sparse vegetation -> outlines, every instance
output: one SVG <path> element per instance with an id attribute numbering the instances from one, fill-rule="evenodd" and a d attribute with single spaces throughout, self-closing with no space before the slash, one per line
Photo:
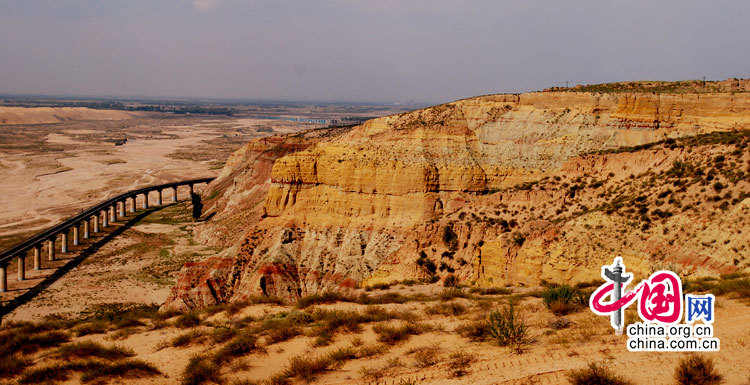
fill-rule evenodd
<path id="1" fill-rule="evenodd" d="M 724 382 L 723 377 L 714 367 L 714 363 L 712 359 L 698 354 L 691 354 L 681 359 L 674 371 L 674 379 L 678 385 L 717 385 Z"/>
<path id="2" fill-rule="evenodd" d="M 512 301 L 500 310 L 491 312 L 488 316 L 488 330 L 490 335 L 499 346 L 508 346 L 514 353 L 522 353 L 527 342 L 527 326 L 524 321 L 520 318 L 516 312 L 514 303 Z"/>
<path id="3" fill-rule="evenodd" d="M 598 363 L 589 363 L 588 367 L 583 369 L 573 371 L 567 374 L 567 377 L 571 385 L 633 385 L 633 383 L 620 376 L 613 373 L 603 365 Z"/>

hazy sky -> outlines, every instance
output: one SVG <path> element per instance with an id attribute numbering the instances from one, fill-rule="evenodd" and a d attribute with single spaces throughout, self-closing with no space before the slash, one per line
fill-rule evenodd
<path id="1" fill-rule="evenodd" d="M 441 102 L 480 94 L 537 90 L 556 85 L 632 80 L 724 79 L 730 77 L 750 77 L 750 1 L 693 0 L 547 0 L 189 0 L 0 0 L 0 93 L 88 95 L 106 96 L 213 97 L 328 101 Z"/>

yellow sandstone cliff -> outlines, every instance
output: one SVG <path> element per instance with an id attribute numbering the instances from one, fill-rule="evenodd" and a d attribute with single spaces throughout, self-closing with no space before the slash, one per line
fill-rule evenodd
<path id="1" fill-rule="evenodd" d="M 184 277 L 169 297 L 168 306 L 187 307 L 239 299 L 261 293 L 291 298 L 323 290 L 344 288 L 380 281 L 454 275 L 466 282 L 485 285 L 518 284 L 533 285 L 545 280 L 572 282 L 596 279 L 600 265 L 620 253 L 634 272 L 644 275 L 659 265 L 682 264 L 686 273 L 717 273 L 747 267 L 747 211 L 748 173 L 747 136 L 727 137 L 709 134 L 750 130 L 750 93 L 632 93 L 540 92 L 517 95 L 483 96 L 373 120 L 352 129 L 312 138 L 299 148 L 287 145 L 281 156 L 247 157 L 261 145 L 257 141 L 238 151 L 209 191 L 209 214 L 245 223 L 234 256 L 218 258 L 185 269 Z M 681 239 L 684 234 L 706 234 L 723 227 L 716 211 L 731 213 L 733 224 L 743 233 L 723 245 Z M 676 181 L 664 176 L 678 160 L 706 168 L 684 191 L 679 191 L 683 180 Z M 725 197 L 704 206 L 684 203 L 721 192 Z M 726 169 L 717 170 L 711 159 L 718 154 L 727 154 Z M 206 291 L 197 280 L 213 271 L 211 290 Z M 204 235 L 222 232 L 211 220 L 205 226 Z M 657 146 L 634 147 L 622 152 L 610 150 L 659 142 Z M 254 213 L 252 219 L 243 221 L 242 207 Z M 716 192 L 711 187 L 717 180 L 727 185 Z M 681 226 L 683 234 L 668 234 L 674 226 Z M 696 136 L 704 142 L 671 139 Z M 670 189 L 670 193 L 660 198 L 650 197 Z M 286 137 L 279 143 L 291 143 L 298 139 Z M 702 179 L 714 167 L 712 179 Z M 200 301 L 195 300 L 197 290 L 203 293 Z M 218 273 L 212 264 L 225 266 Z M 684 194 L 679 207 L 672 206 Z"/>

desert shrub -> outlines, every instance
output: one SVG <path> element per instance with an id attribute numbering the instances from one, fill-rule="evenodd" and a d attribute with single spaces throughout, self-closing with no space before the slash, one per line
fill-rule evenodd
<path id="1" fill-rule="evenodd" d="M 420 368 L 425 368 L 431 366 L 435 364 L 439 361 L 439 348 L 436 346 L 428 346 L 417 349 L 414 355 L 415 365 Z"/>
<path id="2" fill-rule="evenodd" d="M 409 295 L 409 296 L 396 293 L 385 293 L 380 295 L 374 296 L 367 295 L 363 295 L 357 298 L 355 302 L 359 304 L 368 305 L 388 304 L 393 303 L 398 303 L 400 304 L 412 301 L 418 301 L 428 299 L 423 295 Z"/>
<path id="3" fill-rule="evenodd" d="M 0 350 L 5 354 L 13 354 L 17 352 L 28 354 L 44 348 L 56 347 L 70 340 L 70 337 L 68 333 L 56 330 L 52 330 L 39 332 L 23 326 L 8 330 L 0 334 Z"/>
<path id="4" fill-rule="evenodd" d="M 715 369 L 713 360 L 704 356 L 695 354 L 691 354 L 681 359 L 674 371 L 674 379 L 678 385 L 717 385 L 723 383 L 723 376 Z"/>
<path id="5" fill-rule="evenodd" d="M 211 340 L 215 343 L 222 343 L 227 341 L 232 338 L 237 334 L 236 330 L 231 328 L 225 327 L 218 327 L 213 330 L 211 336 Z"/>
<path id="6" fill-rule="evenodd" d="M 488 316 L 489 335 L 496 341 L 499 346 L 509 346 L 515 353 L 521 353 L 526 342 L 527 327 L 524 321 L 517 316 L 514 303 L 510 302 L 509 304 L 499 311 L 493 311 Z"/>
<path id="7" fill-rule="evenodd" d="M 72 370 L 69 365 L 63 364 L 53 364 L 34 368 L 25 372 L 18 381 L 19 384 L 53 383 L 57 381 L 64 381 L 69 377 Z"/>
<path id="8" fill-rule="evenodd" d="M 255 349 L 257 340 L 255 336 L 249 333 L 242 333 L 234 338 L 215 353 L 213 359 L 217 363 L 222 363 L 230 361 L 236 357 L 244 355 L 249 353 Z"/>
<path id="9" fill-rule="evenodd" d="M 449 302 L 447 303 L 441 303 L 429 306 L 425 310 L 426 313 L 432 315 L 437 315 L 454 316 L 462 314 L 467 310 L 463 305 L 455 302 Z"/>
<path id="10" fill-rule="evenodd" d="M 459 351 L 451 354 L 449 358 L 448 366 L 451 371 L 451 377 L 460 377 L 466 375 L 468 372 L 468 367 L 476 361 L 476 357 L 472 354 L 461 351 Z"/>
<path id="11" fill-rule="evenodd" d="M 443 227 L 443 231 L 442 236 L 443 242 L 450 251 L 455 251 L 458 247 L 458 236 L 453 230 L 451 226 L 447 225 Z"/>
<path id="12" fill-rule="evenodd" d="M 399 326 L 393 326 L 382 324 L 378 324 L 373 327 L 373 331 L 377 334 L 377 341 L 389 345 L 393 345 L 406 339 L 410 336 L 420 334 L 425 330 L 425 326 L 412 323 L 406 323 Z"/>
<path id="13" fill-rule="evenodd" d="M 181 382 L 184 385 L 200 385 L 208 382 L 221 383 L 223 382 L 220 372 L 220 366 L 207 356 L 193 356 L 190 359 L 182 375 Z"/>
<path id="14" fill-rule="evenodd" d="M 280 327 L 271 329 L 267 331 L 266 338 L 266 344 L 269 345 L 289 340 L 303 333 L 300 328 L 292 326 L 287 327 Z"/>
<path id="15" fill-rule="evenodd" d="M 588 367 L 583 369 L 572 371 L 566 375 L 572 385 L 632 385 L 632 382 L 625 379 L 624 378 L 613 373 L 604 366 L 596 363 L 589 363 Z"/>
<path id="16" fill-rule="evenodd" d="M 101 344 L 91 341 L 84 341 L 63 345 L 55 351 L 54 355 L 64 360 L 90 358 L 94 357 L 109 360 L 116 360 L 128 357 L 132 357 L 135 353 L 130 349 L 117 346 L 106 347 Z"/>
<path id="17" fill-rule="evenodd" d="M 542 292 L 542 298 L 545 305 L 548 308 L 556 315 L 564 315 L 586 306 L 588 302 L 588 294 L 582 290 L 573 288 L 567 285 L 561 285 L 559 286 L 550 286 L 545 288 Z"/>
<path id="18" fill-rule="evenodd" d="M 180 334 L 176 336 L 170 341 L 170 345 L 174 347 L 181 347 L 190 345 L 190 344 L 202 342 L 205 335 L 205 332 L 198 330 L 192 330 L 185 333 Z"/>
<path id="19" fill-rule="evenodd" d="M 357 350 L 353 348 L 349 347 L 342 347 L 328 354 L 327 358 L 333 363 L 339 363 L 348 360 L 357 358 Z"/>
<path id="20" fill-rule="evenodd" d="M 199 316 L 197 312 L 192 311 L 183 314 L 178 317 L 174 322 L 174 326 L 181 328 L 187 328 L 194 327 L 199 325 L 201 321 Z"/>
<path id="21" fill-rule="evenodd" d="M 475 321 L 465 323 L 458 326 L 454 331 L 463 337 L 468 338 L 473 341 L 482 341 L 488 338 L 490 335 L 489 323 L 485 320 Z"/>
<path id="22" fill-rule="evenodd" d="M 309 357 L 301 355 L 302 356 L 296 356 L 291 358 L 287 367 L 283 372 L 275 376 L 271 380 L 272 383 L 284 383 L 287 379 L 298 378 L 310 383 L 317 374 L 326 370 L 334 363 L 328 356 L 318 357 Z"/>
<path id="23" fill-rule="evenodd" d="M 525 243 L 526 237 L 524 234 L 518 231 L 517 231 L 513 233 L 513 241 L 516 245 L 520 247 L 521 246 Z"/>
<path id="24" fill-rule="evenodd" d="M 22 372 L 27 366 L 31 364 L 30 360 L 20 357 L 16 355 L 10 355 L 4 354 L 0 359 L 0 378 L 12 377 Z"/>
<path id="25" fill-rule="evenodd" d="M 482 295 L 503 295 L 512 294 L 512 290 L 507 288 L 493 287 L 485 288 L 481 288 L 475 287 L 470 290 L 471 293 Z"/>
<path id="26" fill-rule="evenodd" d="M 471 296 L 469 293 L 459 288 L 453 287 L 444 288 L 439 295 L 439 299 L 444 301 L 448 301 L 457 298 L 470 298 Z"/>
<path id="27" fill-rule="evenodd" d="M 84 371 L 81 377 L 81 381 L 85 383 L 104 378 L 130 378 L 128 379 L 149 377 L 161 374 L 159 370 L 151 364 L 141 360 L 128 360 L 109 364 L 95 365 Z"/>
<path id="28" fill-rule="evenodd" d="M 458 278 L 454 275 L 453 274 L 449 274 L 443 281 L 443 286 L 446 287 L 455 287 L 459 286 L 459 282 Z"/>
<path id="29" fill-rule="evenodd" d="M 104 321 L 93 321 L 95 322 L 90 322 L 79 325 L 72 329 L 73 333 L 77 336 L 84 336 L 93 334 L 97 334 L 106 333 L 109 329 L 109 324 Z"/>
<path id="30" fill-rule="evenodd" d="M 387 283 L 378 283 L 365 287 L 366 291 L 379 290 L 385 290 L 390 288 L 395 282 L 391 282 Z"/>
<path id="31" fill-rule="evenodd" d="M 303 309 L 313 305 L 340 302 L 351 300 L 339 292 L 328 291 L 323 293 L 309 295 L 301 298 L 296 302 L 296 308 Z"/>

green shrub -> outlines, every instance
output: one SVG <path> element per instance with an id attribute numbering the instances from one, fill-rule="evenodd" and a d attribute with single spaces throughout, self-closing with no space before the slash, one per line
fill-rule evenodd
<path id="1" fill-rule="evenodd" d="M 604 366 L 596 363 L 589 363 L 588 367 L 583 369 L 573 371 L 567 374 L 568 379 L 572 385 L 632 385 L 632 382 L 625 379 L 613 373 Z"/>
<path id="2" fill-rule="evenodd" d="M 715 369 L 713 360 L 704 356 L 695 354 L 691 354 L 681 359 L 675 369 L 674 378 L 678 385 L 717 385 L 723 383 L 723 376 Z"/>
<path id="3" fill-rule="evenodd" d="M 490 336 L 496 341 L 499 346 L 509 346 L 513 352 L 521 353 L 526 342 L 527 327 L 524 321 L 517 316 L 514 303 L 510 302 L 509 304 L 499 311 L 490 312 L 488 316 L 488 327 Z"/>
<path id="4" fill-rule="evenodd" d="M 542 292 L 542 298 L 545 305 L 548 308 L 556 315 L 565 315 L 588 305 L 588 293 L 580 289 L 575 289 L 567 285 L 562 285 L 560 286 L 554 286 L 546 287 Z"/>

